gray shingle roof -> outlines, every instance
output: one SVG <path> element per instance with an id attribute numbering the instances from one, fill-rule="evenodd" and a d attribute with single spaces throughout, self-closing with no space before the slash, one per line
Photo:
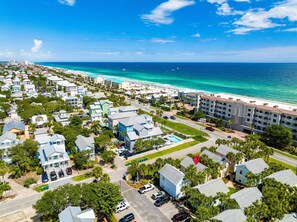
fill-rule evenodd
<path id="1" fill-rule="evenodd" d="M 9 132 L 7 132 L 0 136 L 0 143 L 1 143 L 7 139 L 12 140 L 16 140 L 16 134 L 12 133 L 8 131 Z"/>
<path id="2" fill-rule="evenodd" d="M 239 191 L 231 195 L 230 197 L 236 200 L 236 201 L 242 210 L 245 210 L 243 209 L 252 205 L 252 204 L 258 200 L 261 200 L 262 196 L 262 194 L 259 190 L 258 188 L 254 187 L 250 188 L 246 188 Z"/>
<path id="3" fill-rule="evenodd" d="M 94 138 L 92 137 L 85 137 L 81 135 L 78 135 L 76 140 L 75 143 L 78 149 L 81 151 L 85 150 L 85 148 L 89 147 L 94 148 Z"/>
<path id="4" fill-rule="evenodd" d="M 25 131 L 25 124 L 15 119 L 13 119 L 13 120 L 5 124 L 3 128 L 3 133 L 4 133 L 11 130 L 12 129 L 16 129 L 20 130 Z"/>
<path id="5" fill-rule="evenodd" d="M 134 112 L 121 112 L 123 113 L 118 113 L 110 115 L 109 114 L 109 118 L 114 120 L 115 119 L 121 119 L 129 117 L 135 116 L 138 114 Z"/>
<path id="6" fill-rule="evenodd" d="M 224 145 L 221 144 L 216 150 L 216 152 L 221 154 L 225 156 L 230 152 L 234 153 L 235 154 L 239 153 L 240 152 L 228 146 Z"/>
<path id="7" fill-rule="evenodd" d="M 193 158 L 186 156 L 182 161 L 180 165 L 185 168 L 187 168 L 191 165 L 195 165 L 198 171 L 199 172 L 200 172 L 207 168 L 206 166 L 199 162 L 198 164 L 195 164 L 193 160 Z"/>
<path id="8" fill-rule="evenodd" d="M 59 134 L 55 134 L 49 139 L 52 141 L 60 140 L 64 140 L 65 142 L 65 137 L 63 135 Z"/>
<path id="9" fill-rule="evenodd" d="M 169 164 L 165 164 L 159 171 L 159 173 L 175 185 L 176 185 L 182 181 L 185 175 L 180 171 L 171 165 Z"/>
<path id="10" fill-rule="evenodd" d="M 215 162 L 218 163 L 222 165 L 224 163 L 225 159 L 216 154 L 211 152 L 207 150 L 205 150 L 201 153 L 201 157 L 202 155 L 206 155 Z"/>
<path id="11" fill-rule="evenodd" d="M 214 219 L 218 220 L 222 222 L 244 222 L 246 221 L 246 217 L 243 212 L 242 210 L 238 209 L 230 209 L 222 212 L 213 218 Z"/>
<path id="12" fill-rule="evenodd" d="M 142 116 L 133 116 L 135 117 L 131 117 L 125 118 L 120 120 L 119 122 L 126 126 L 132 126 L 136 124 L 144 124 L 146 123 L 146 119 Z"/>
<path id="13" fill-rule="evenodd" d="M 272 178 L 279 182 L 283 184 L 286 184 L 292 186 L 292 187 L 297 185 L 297 176 L 291 171 L 293 170 L 287 169 L 289 170 L 284 170 L 277 172 L 274 173 L 268 176 L 267 178 Z"/>
<path id="14" fill-rule="evenodd" d="M 203 184 L 199 185 L 193 188 L 199 189 L 198 190 L 198 191 L 206 196 L 212 196 L 212 197 L 217 195 L 217 193 L 221 192 L 226 194 L 227 193 L 229 192 L 229 189 L 225 184 L 222 179 L 213 179 L 215 180 L 211 180 Z"/>
<path id="15" fill-rule="evenodd" d="M 262 158 L 258 158 L 258 159 L 249 160 L 249 161 L 243 163 L 243 164 L 237 166 L 245 166 L 250 172 L 254 174 L 258 174 L 262 172 L 266 169 L 270 167 L 266 164 L 266 163 Z"/>

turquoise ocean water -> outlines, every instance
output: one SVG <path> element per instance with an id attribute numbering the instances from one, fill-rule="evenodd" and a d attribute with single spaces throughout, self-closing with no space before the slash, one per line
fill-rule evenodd
<path id="1" fill-rule="evenodd" d="M 217 93 L 228 93 L 261 98 L 266 99 L 297 104 L 297 64 L 273 63 L 181 63 L 116 63 L 86 62 L 46 62 L 37 64 L 84 72 L 89 75 L 94 77 L 100 75 L 110 76 L 159 84 L 165 84 L 181 88 L 185 88 Z"/>

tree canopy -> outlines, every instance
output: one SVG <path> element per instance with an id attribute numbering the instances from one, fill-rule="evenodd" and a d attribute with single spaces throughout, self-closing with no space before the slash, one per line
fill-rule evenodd
<path id="1" fill-rule="evenodd" d="M 277 125 L 270 125 L 266 130 L 261 136 L 261 140 L 266 144 L 269 146 L 271 146 L 277 148 L 282 149 L 282 150 L 292 144 L 293 140 L 293 138 L 291 130 L 283 126 Z"/>

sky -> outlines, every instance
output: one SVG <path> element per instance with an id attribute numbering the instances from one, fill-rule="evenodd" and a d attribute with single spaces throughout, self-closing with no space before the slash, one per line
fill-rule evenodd
<path id="1" fill-rule="evenodd" d="M 155 0 L 0 0 L 0 60 L 12 60 L 48 61 L 115 62 L 211 62 L 297 62 L 297 0 Z"/>

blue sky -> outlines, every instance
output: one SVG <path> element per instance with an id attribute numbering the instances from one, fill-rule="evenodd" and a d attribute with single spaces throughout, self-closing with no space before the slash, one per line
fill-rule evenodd
<path id="1" fill-rule="evenodd" d="M 297 62 L 297 0 L 186 0 L 27 0 L 0 0 L 0 60 L 18 59 L 36 61 L 177 61 L 200 62 Z"/>

